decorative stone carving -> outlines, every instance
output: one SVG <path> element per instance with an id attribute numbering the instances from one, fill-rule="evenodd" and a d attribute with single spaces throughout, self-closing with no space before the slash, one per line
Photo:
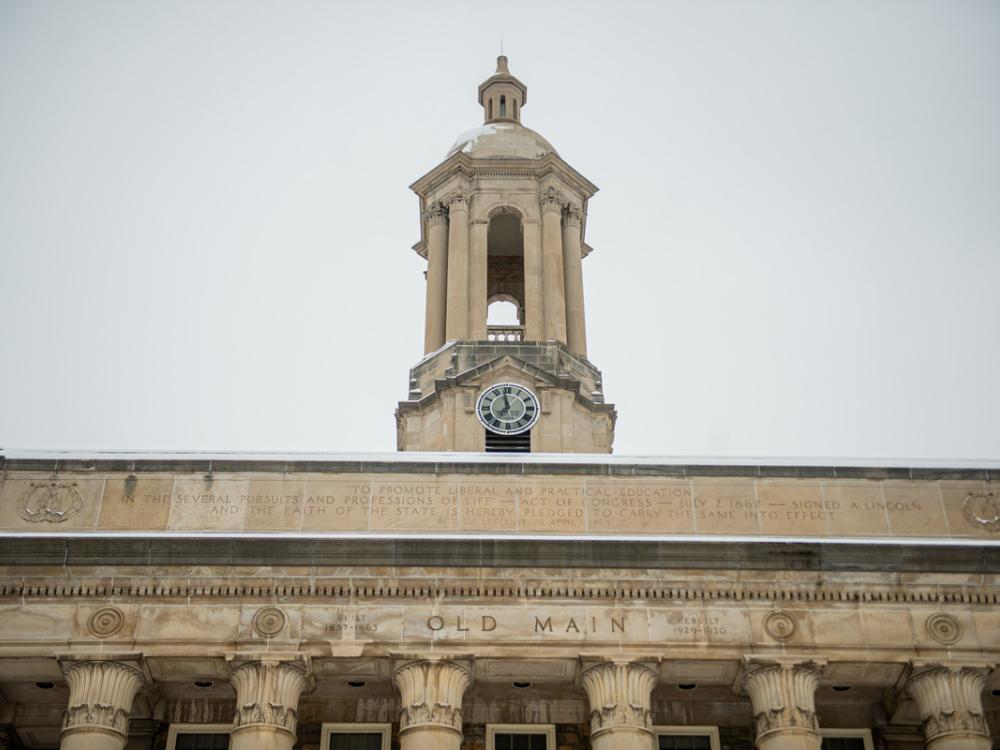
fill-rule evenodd
<path id="1" fill-rule="evenodd" d="M 121 629 L 124 623 L 124 615 L 122 611 L 115 607 L 110 606 L 98 609 L 93 612 L 88 619 L 87 624 L 88 631 L 97 638 L 108 638 L 118 633 Z"/>
<path id="2" fill-rule="evenodd" d="M 651 705 L 651 693 L 657 682 L 657 675 L 653 670 L 640 664 L 629 662 L 609 662 L 592 667 L 582 673 L 580 683 L 587 695 L 590 707 L 591 737 L 595 738 L 612 730 L 626 727 L 652 733 Z"/>
<path id="3" fill-rule="evenodd" d="M 905 689 L 916 703 L 922 720 L 927 744 L 943 736 L 956 733 L 980 735 L 989 738 L 989 732 L 983 711 L 981 694 L 985 686 L 985 676 L 979 669 L 939 667 L 918 673 L 909 680 Z"/>
<path id="4" fill-rule="evenodd" d="M 447 661 L 419 661 L 405 664 L 393 673 L 393 682 L 401 694 L 400 734 L 420 728 L 432 727 L 450 730 L 461 735 L 462 719 L 461 703 L 464 693 L 472 681 L 471 672 L 460 665 Z"/>
<path id="5" fill-rule="evenodd" d="M 434 202 L 428 206 L 423 215 L 424 220 L 431 224 L 443 224 L 447 222 L 448 210 L 446 206 L 441 202 Z"/>
<path id="6" fill-rule="evenodd" d="M 17 505 L 18 513 L 22 519 L 34 523 L 40 522 L 61 523 L 76 515 L 83 507 L 83 499 L 76 482 L 66 482 L 51 481 L 47 482 L 32 482 L 20 498 Z"/>
<path id="7" fill-rule="evenodd" d="M 252 621 L 252 628 L 258 635 L 264 638 L 271 638 L 278 634 L 284 627 L 286 623 L 286 616 L 283 611 L 275 607 L 264 607 L 256 612 Z"/>
<path id="8" fill-rule="evenodd" d="M 960 624 L 953 616 L 941 613 L 930 615 L 925 622 L 925 627 L 929 636 L 943 645 L 950 645 L 955 643 L 961 639 L 963 632 Z"/>
<path id="9" fill-rule="evenodd" d="M 581 207 L 571 204 L 567 204 L 563 210 L 563 220 L 565 225 L 579 228 L 582 222 L 583 214 Z"/>
<path id="10" fill-rule="evenodd" d="M 71 732 L 94 731 L 110 732 L 119 736 L 123 742 L 127 736 L 132 704 L 137 694 L 146 684 L 145 677 L 139 669 L 121 662 L 95 660 L 76 662 L 66 667 L 64 671 L 70 691 L 70 698 L 63 718 L 62 731 L 64 735 Z"/>
<path id="11" fill-rule="evenodd" d="M 465 192 L 458 191 L 448 195 L 442 199 L 441 203 L 446 206 L 449 212 L 456 211 L 467 211 L 469 206 L 469 197 Z"/>
<path id="12" fill-rule="evenodd" d="M 297 664 L 275 660 L 262 659 L 241 664 L 232 671 L 231 681 L 236 691 L 236 705 L 233 724 L 233 733 L 256 727 L 265 727 L 286 732 L 294 738 L 297 724 L 297 710 L 299 697 L 307 685 L 306 672 Z"/>
<path id="13" fill-rule="evenodd" d="M 1000 533 L 1000 493 L 991 491 L 987 492 L 975 492 L 967 494 L 962 507 L 963 515 L 972 526 L 984 529 L 992 533 Z"/>
<path id="14" fill-rule="evenodd" d="M 766 634 L 772 638 L 779 641 L 786 641 L 791 639 L 795 634 L 797 630 L 797 623 L 794 617 L 790 613 L 782 611 L 774 611 L 765 616 L 763 623 L 763 628 Z"/>
<path id="15" fill-rule="evenodd" d="M 819 727 L 816 715 L 814 694 L 818 681 L 819 671 L 815 665 L 811 664 L 778 664 L 759 666 L 746 673 L 742 681 L 742 687 L 751 698 L 758 744 L 768 734 L 789 731 L 802 731 L 818 735 Z"/>
<path id="16" fill-rule="evenodd" d="M 541 207 L 543 212 L 554 211 L 561 213 L 566 202 L 555 188 L 550 187 L 540 196 Z"/>

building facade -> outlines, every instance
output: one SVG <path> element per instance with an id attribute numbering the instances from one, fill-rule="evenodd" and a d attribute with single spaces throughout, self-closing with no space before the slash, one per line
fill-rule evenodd
<path id="1" fill-rule="evenodd" d="M 604 400 L 601 374 L 586 358 L 582 271 L 587 202 L 596 189 L 519 121 L 528 91 L 500 59 L 497 72 L 479 88 L 486 124 L 460 139 L 445 161 L 413 186 L 422 201 L 419 252 L 428 258 L 425 357 L 411 372 L 410 393 L 396 410 L 400 453 L 390 455 L 282 456 L 6 453 L 0 466 L 0 748 L 99 750 L 753 750 L 989 750 L 1000 733 L 1000 468 L 689 465 L 609 456 L 616 413 Z M 517 322 L 491 326 L 488 306 L 499 301 L 515 307 Z"/>

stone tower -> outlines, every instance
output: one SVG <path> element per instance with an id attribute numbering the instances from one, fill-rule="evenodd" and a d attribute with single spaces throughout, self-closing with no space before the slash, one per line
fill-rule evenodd
<path id="1" fill-rule="evenodd" d="M 509 72 L 507 58 L 500 56 L 495 74 L 480 85 L 477 95 L 484 111 L 484 124 L 461 135 L 442 162 L 410 187 L 420 198 L 421 236 L 414 249 L 427 260 L 425 357 L 411 370 L 409 396 L 396 410 L 398 449 L 404 451 L 486 451 L 611 453 L 616 413 L 604 400 L 601 373 L 587 359 L 582 260 L 592 250 L 585 242 L 587 204 L 598 188 L 563 160 L 545 139 L 520 123 L 528 92 L 526 86 Z M 509 318 L 498 323 L 495 314 L 506 308 Z"/>

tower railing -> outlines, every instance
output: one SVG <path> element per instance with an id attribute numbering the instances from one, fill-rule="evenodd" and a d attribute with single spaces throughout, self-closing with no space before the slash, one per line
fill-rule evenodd
<path id="1" fill-rule="evenodd" d="M 487 339 L 491 341 L 522 341 L 524 337 L 524 326 L 518 325 L 491 325 L 487 327 Z"/>

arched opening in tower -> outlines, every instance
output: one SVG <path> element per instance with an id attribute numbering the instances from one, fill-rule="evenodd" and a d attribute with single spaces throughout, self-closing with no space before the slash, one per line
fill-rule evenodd
<path id="1" fill-rule="evenodd" d="M 492 340 L 522 340 L 525 317 L 523 228 L 520 217 L 512 212 L 500 212 L 491 217 L 488 228 L 487 241 L 487 326 L 488 338 Z"/>

